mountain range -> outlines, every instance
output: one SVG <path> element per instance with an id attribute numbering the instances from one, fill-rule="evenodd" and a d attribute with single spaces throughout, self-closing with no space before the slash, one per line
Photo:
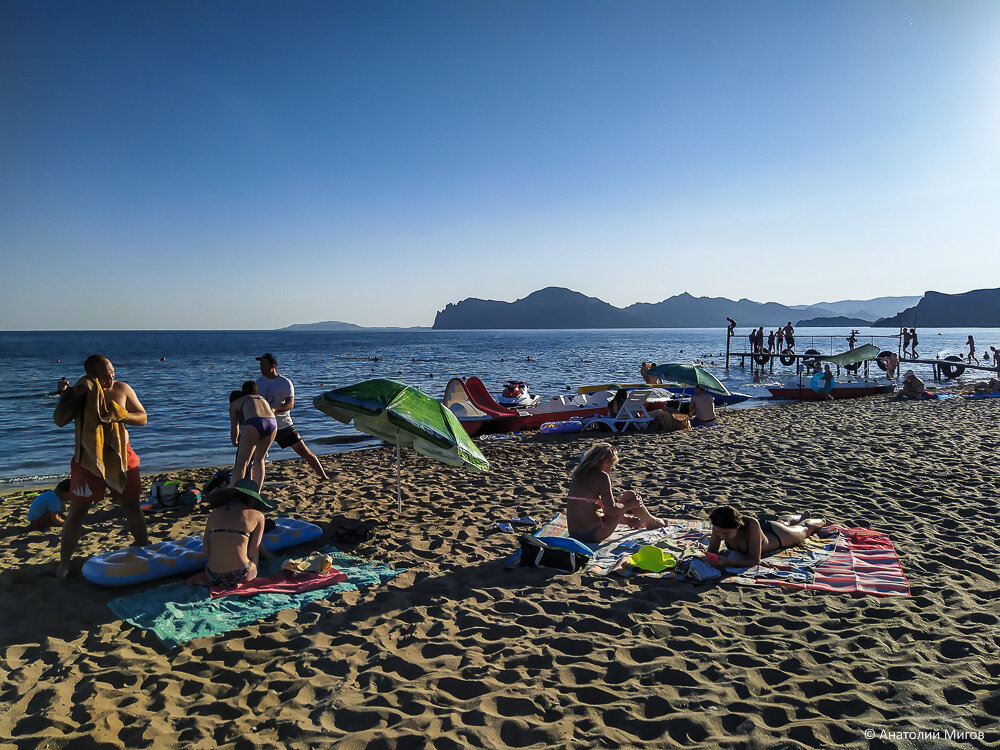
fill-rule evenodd
<path id="1" fill-rule="evenodd" d="M 892 315 L 920 301 L 919 297 L 883 297 L 870 300 L 850 300 L 812 305 L 788 306 L 772 302 L 760 303 L 745 298 L 737 301 L 724 298 L 695 297 L 685 292 L 656 303 L 636 303 L 622 309 L 598 299 L 561 287 L 547 287 L 514 302 L 507 302 L 470 298 L 448 305 L 436 314 L 433 329 L 618 328 L 725 327 L 727 318 L 734 318 L 741 326 L 779 325 L 789 321 L 797 323 L 806 319 L 844 317 L 866 321 L 872 321 Z"/>

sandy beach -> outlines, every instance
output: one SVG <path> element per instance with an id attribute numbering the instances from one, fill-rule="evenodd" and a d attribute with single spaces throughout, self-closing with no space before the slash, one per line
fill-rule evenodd
<path id="1" fill-rule="evenodd" d="M 871 527 L 892 536 L 913 596 L 892 598 L 560 573 L 544 569 L 502 570 L 502 561 L 516 548 L 516 537 L 496 531 L 496 523 L 526 512 L 545 521 L 561 510 L 569 473 L 581 453 L 602 436 L 540 436 L 478 443 L 493 467 L 487 476 L 446 467 L 407 450 L 402 454 L 403 514 L 396 514 L 394 450 L 378 449 L 322 457 L 334 481 L 322 485 L 300 460 L 270 463 L 266 491 L 279 501 L 279 513 L 329 526 L 344 517 L 376 521 L 371 537 L 343 551 L 408 570 L 380 587 L 335 596 L 216 637 L 196 639 L 169 651 L 152 635 L 115 618 L 106 603 L 125 592 L 97 587 L 80 578 L 79 565 L 90 555 L 129 544 L 117 511 L 107 499 L 91 515 L 71 581 L 55 580 L 58 532 L 26 530 L 26 500 L 0 502 L 0 746 L 23 748 L 157 747 L 403 748 L 408 747 L 1000 747 L 1000 650 L 996 464 L 1000 401 L 895 402 L 878 397 L 853 401 L 795 404 L 729 412 L 717 429 L 615 436 L 622 460 L 614 478 L 616 489 L 638 488 L 655 514 L 704 516 L 717 504 L 733 503 L 760 514 L 810 510 L 842 525 Z M 201 533 L 208 510 L 183 506 L 148 515 L 152 540 Z M 143 478 L 207 481 L 215 469 L 195 469 Z"/>

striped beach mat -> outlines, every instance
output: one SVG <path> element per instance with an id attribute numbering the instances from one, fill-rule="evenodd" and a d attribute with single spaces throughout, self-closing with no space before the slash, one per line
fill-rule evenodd
<path id="1" fill-rule="evenodd" d="M 746 569 L 730 569 L 731 576 L 724 579 L 725 583 L 774 587 L 781 586 L 832 592 L 866 594 L 882 596 L 910 596 L 910 589 L 893 544 L 886 534 L 869 529 L 828 526 L 801 544 L 767 557 L 769 566 Z M 667 527 L 654 530 L 634 530 L 621 526 L 607 542 L 595 547 L 594 557 L 584 572 L 596 575 L 606 575 L 623 570 L 625 559 L 647 543 L 659 546 L 679 557 L 703 552 L 709 540 L 711 528 L 708 522 L 694 519 L 669 519 Z M 535 536 L 568 536 L 565 517 L 561 512 L 538 531 Z M 658 573 L 644 573 L 643 578 L 676 578 L 672 569 Z M 507 568 L 518 566 L 520 553 L 516 552 L 505 564 Z"/>

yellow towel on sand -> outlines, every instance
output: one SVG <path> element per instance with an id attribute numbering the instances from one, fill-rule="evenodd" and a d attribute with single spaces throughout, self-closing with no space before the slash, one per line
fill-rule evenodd
<path id="1" fill-rule="evenodd" d="M 104 391 L 97 378 L 87 376 L 77 381 L 77 386 L 83 386 L 87 389 L 86 402 L 75 423 L 75 461 L 93 474 L 103 477 L 108 487 L 120 492 L 125 488 L 127 465 L 127 434 L 124 424 L 111 420 L 123 418 L 127 413 L 125 409 L 115 402 L 106 398 Z"/>

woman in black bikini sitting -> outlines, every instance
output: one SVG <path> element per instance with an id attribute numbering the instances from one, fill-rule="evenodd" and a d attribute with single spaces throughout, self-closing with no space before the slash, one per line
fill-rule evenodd
<path id="1" fill-rule="evenodd" d="M 759 521 L 754 517 L 745 515 L 733 506 L 720 506 L 711 512 L 712 533 L 708 546 L 706 560 L 716 567 L 750 567 L 759 565 L 763 556 L 787 547 L 795 546 L 824 527 L 827 522 L 820 518 L 810 518 L 807 513 L 785 516 L 780 519 Z M 723 555 L 718 555 L 722 542 L 726 543 L 727 550 Z"/>
<path id="2" fill-rule="evenodd" d="M 277 505 L 274 501 L 266 500 L 259 495 L 257 484 L 250 479 L 241 479 L 233 486 L 217 490 L 209 496 L 210 503 L 214 509 L 208 517 L 203 542 L 203 548 L 206 554 L 206 574 L 212 586 L 232 586 L 257 578 L 265 520 L 262 511 L 273 511 Z"/>
<path id="3" fill-rule="evenodd" d="M 618 462 L 618 455 L 615 447 L 607 443 L 599 443 L 589 449 L 573 472 L 567 498 L 567 523 L 569 536 L 587 544 L 603 541 L 613 533 L 620 522 L 635 528 L 659 528 L 665 524 L 662 520 L 651 515 L 638 494 L 630 490 L 623 492 L 616 501 L 614 497 L 609 473 Z"/>

